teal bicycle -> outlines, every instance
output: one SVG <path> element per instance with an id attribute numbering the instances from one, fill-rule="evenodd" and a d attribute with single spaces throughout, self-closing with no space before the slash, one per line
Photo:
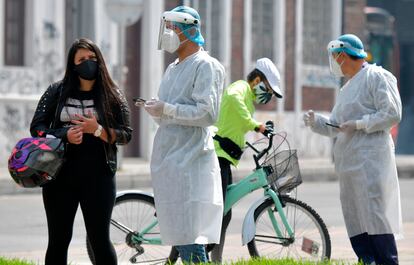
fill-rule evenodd
<path id="1" fill-rule="evenodd" d="M 228 186 L 224 208 L 224 215 L 240 200 L 253 191 L 263 188 L 264 196 L 252 204 L 245 217 L 242 230 L 242 243 L 248 247 L 249 252 L 252 257 L 280 258 L 290 257 L 291 258 L 318 261 L 329 259 L 331 254 L 331 241 L 326 225 L 313 208 L 291 196 L 302 181 L 296 151 L 291 149 L 286 139 L 286 133 L 273 133 L 273 123 L 267 123 L 266 137 L 252 144 L 246 143 L 255 153 L 253 157 L 256 167 L 251 174 L 242 179 L 237 183 Z M 119 264 L 163 264 L 176 262 L 179 258 L 178 252 L 172 246 L 163 246 L 161 241 L 153 195 L 136 190 L 128 190 L 117 193 L 116 202 L 111 219 L 111 239 L 117 253 Z M 88 243 L 87 246 L 90 259 L 94 264 L 94 256 Z M 263 150 L 258 150 L 258 145 L 267 145 Z M 281 150 L 283 146 L 287 146 L 287 150 Z M 280 141 L 274 144 L 275 137 Z"/>

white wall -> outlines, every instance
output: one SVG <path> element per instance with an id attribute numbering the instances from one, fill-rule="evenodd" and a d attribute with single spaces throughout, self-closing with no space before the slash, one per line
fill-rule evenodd
<path id="1" fill-rule="evenodd" d="M 5 166 L 8 157 L 12 148 L 18 139 L 30 136 L 29 128 L 32 117 L 39 98 L 50 83 L 62 78 L 64 61 L 64 0 L 37 0 L 35 1 L 26 1 L 25 42 L 25 66 L 21 67 L 16 67 L 4 66 L 4 36 L 0 33 L 0 166 Z M 45 21 L 53 24 L 56 29 L 56 35 L 51 39 L 45 27 Z M 0 27 L 4 29 L 4 0 L 0 0 Z"/>
<path id="2" fill-rule="evenodd" d="M 31 67 L 38 72 L 39 84 L 44 88 L 40 91 L 44 91 L 49 84 L 59 80 L 63 77 L 66 57 L 64 47 L 65 27 L 64 0 L 38 0 L 36 1 L 26 1 L 27 5 L 26 38 L 25 53 L 26 51 L 26 66 Z"/>

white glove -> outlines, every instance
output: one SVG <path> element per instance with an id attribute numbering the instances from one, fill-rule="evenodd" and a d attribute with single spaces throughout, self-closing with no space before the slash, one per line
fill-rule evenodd
<path id="1" fill-rule="evenodd" d="M 161 116 L 163 113 L 165 103 L 162 101 L 154 99 L 150 99 L 152 100 L 147 100 L 145 104 L 144 103 L 144 108 L 151 116 L 156 117 L 161 117 Z"/>
<path id="2" fill-rule="evenodd" d="M 340 126 L 340 131 L 346 133 L 353 133 L 356 129 L 357 131 L 357 121 L 353 120 L 352 120 L 344 122 Z"/>
<path id="3" fill-rule="evenodd" d="M 315 125 L 315 116 L 313 110 L 309 110 L 308 112 L 304 114 L 303 119 L 303 120 L 305 124 L 305 125 L 309 127 L 309 126 L 312 127 Z"/>

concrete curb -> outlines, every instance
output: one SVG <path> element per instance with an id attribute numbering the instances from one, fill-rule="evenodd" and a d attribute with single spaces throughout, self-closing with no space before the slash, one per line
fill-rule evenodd
<path id="1" fill-rule="evenodd" d="M 122 162 L 122 166 L 117 173 L 117 190 L 146 188 L 151 187 L 150 169 L 148 161 L 137 158 L 124 158 Z M 328 159 L 300 159 L 299 161 L 303 182 L 320 181 L 336 181 L 338 178 L 335 173 L 333 163 Z M 11 178 L 6 168 L 0 168 L 0 195 L 26 194 L 35 193 L 40 193 L 42 189 L 36 188 L 28 189 L 22 188 L 16 185 Z M 398 173 L 400 179 L 405 178 L 414 178 L 414 156 L 397 156 L 396 160 Z M 241 161 L 239 167 L 233 170 L 234 182 L 251 173 L 254 168 L 254 164 L 249 161 Z"/>

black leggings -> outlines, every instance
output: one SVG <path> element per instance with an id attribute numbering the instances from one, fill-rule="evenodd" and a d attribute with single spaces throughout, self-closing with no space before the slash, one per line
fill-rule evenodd
<path id="1" fill-rule="evenodd" d="M 117 265 L 116 253 L 110 241 L 109 236 L 110 219 L 115 200 L 115 179 L 106 164 L 101 167 L 85 167 L 77 165 L 65 165 L 57 179 L 43 187 L 43 200 L 47 218 L 49 240 L 45 260 L 45 265 L 66 265 L 68 248 L 72 237 L 72 232 L 74 220 L 77 210 L 79 204 L 81 208 L 86 229 L 95 257 L 96 265 Z"/>
<path id="2" fill-rule="evenodd" d="M 225 202 L 226 196 L 227 187 L 233 183 L 231 167 L 231 162 L 224 158 L 220 157 L 218 157 L 221 171 L 222 185 L 223 198 L 223 202 Z M 228 213 L 223 217 L 222 232 L 223 235 L 225 235 L 228 226 L 230 222 L 232 215 L 232 213 L 231 208 Z"/>

